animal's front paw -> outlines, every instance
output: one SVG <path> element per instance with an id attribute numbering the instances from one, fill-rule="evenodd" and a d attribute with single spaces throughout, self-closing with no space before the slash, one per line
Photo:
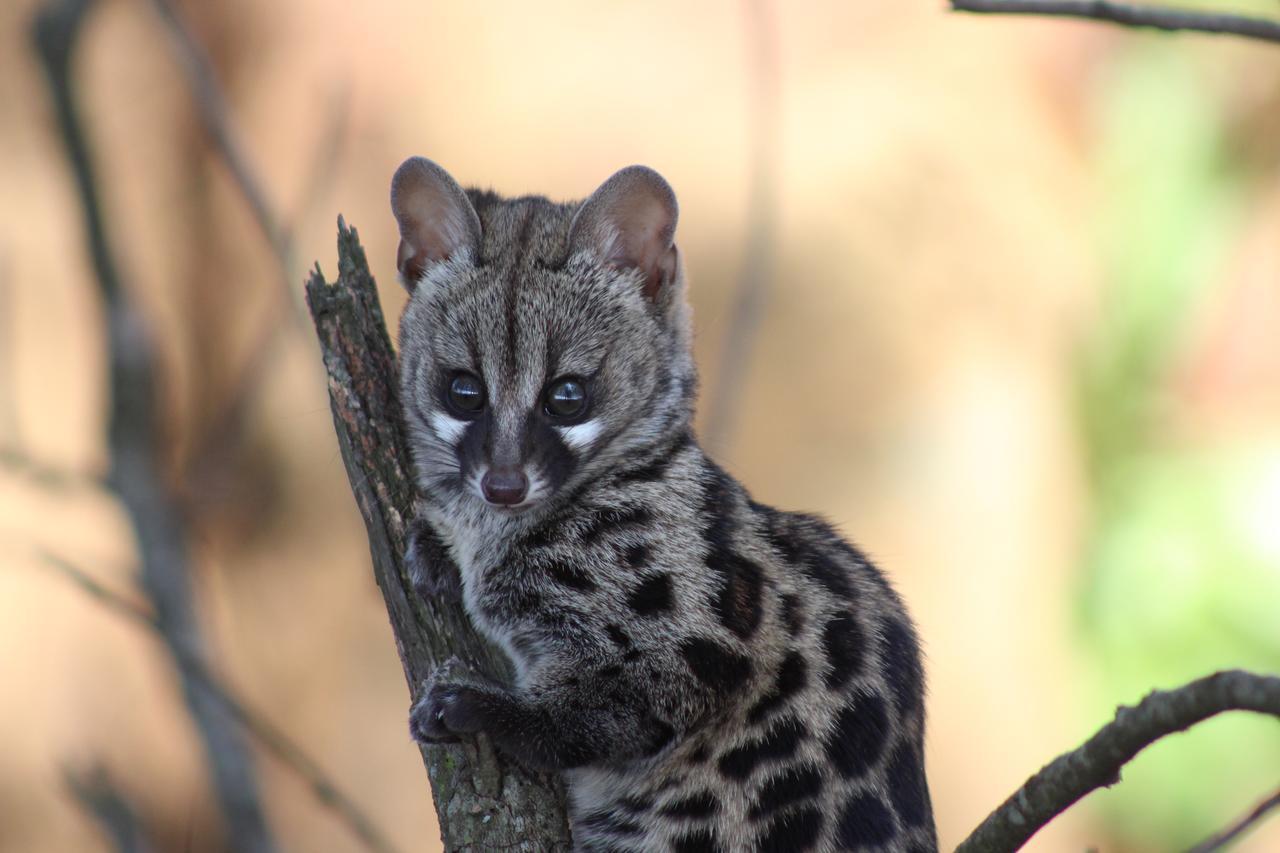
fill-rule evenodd
<path id="1" fill-rule="evenodd" d="M 485 696 L 482 681 L 474 676 L 461 662 L 454 658 L 441 665 L 424 684 L 419 696 L 410 712 L 410 733 L 416 740 L 426 743 L 442 743 L 459 741 L 458 735 L 475 733 L 483 728 L 482 716 Z"/>
<path id="2" fill-rule="evenodd" d="M 455 601 L 461 598 L 460 573 L 443 544 L 427 520 L 416 517 L 406 532 L 407 546 L 404 559 L 409 577 L 416 593 L 425 599 L 441 599 Z"/>

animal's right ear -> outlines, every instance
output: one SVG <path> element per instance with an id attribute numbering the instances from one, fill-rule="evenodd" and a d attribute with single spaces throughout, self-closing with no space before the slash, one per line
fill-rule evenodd
<path id="1" fill-rule="evenodd" d="M 393 177 L 391 187 L 391 207 L 398 224 L 401 238 L 397 255 L 397 265 L 403 284 L 411 293 L 425 271 L 432 265 L 465 252 L 474 258 L 479 254 L 481 239 L 481 224 L 478 216 L 462 188 L 444 169 L 426 158 L 412 157 L 403 162 Z"/>

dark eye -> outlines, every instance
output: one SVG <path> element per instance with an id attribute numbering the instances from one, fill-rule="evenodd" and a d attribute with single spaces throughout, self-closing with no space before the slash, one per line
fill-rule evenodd
<path id="1" fill-rule="evenodd" d="M 477 413 L 483 408 L 485 401 L 485 391 L 483 385 L 479 379 L 473 375 L 466 373 L 459 373 L 452 378 L 448 390 L 448 401 L 452 408 L 458 413 L 466 415 L 473 415 Z"/>
<path id="2" fill-rule="evenodd" d="M 545 395 L 545 409 L 548 414 L 554 417 L 566 419 L 573 418 L 583 413 L 586 407 L 587 400 L 586 389 L 581 381 L 574 379 L 561 379 L 552 383 L 548 388 Z"/>

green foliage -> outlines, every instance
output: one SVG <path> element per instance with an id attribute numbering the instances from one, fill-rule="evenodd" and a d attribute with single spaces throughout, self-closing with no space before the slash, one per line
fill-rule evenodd
<path id="1" fill-rule="evenodd" d="M 1080 356 L 1080 415 L 1094 502 L 1093 528 L 1082 575 L 1079 622 L 1099 680 L 1088 702 L 1092 722 L 1105 723 L 1117 702 L 1131 703 L 1154 687 L 1172 687 L 1220 668 L 1238 667 L 1280 672 L 1280 444 L 1237 444 L 1215 439 L 1210 447 L 1177 436 L 1183 412 L 1171 390 L 1172 369 L 1185 355 L 1186 332 L 1219 268 L 1242 204 L 1244 179 L 1226 166 L 1223 117 L 1194 62 L 1174 44 L 1146 45 L 1125 56 L 1107 80 L 1100 129 L 1105 217 L 1099 236 L 1108 280 L 1099 325 Z M 1168 849 L 1192 843 L 1225 823 L 1275 783 L 1275 768 L 1280 766 L 1280 723 L 1234 714 L 1157 745 L 1129 765 L 1123 784 L 1095 798 L 1114 835 L 1135 846 Z"/>

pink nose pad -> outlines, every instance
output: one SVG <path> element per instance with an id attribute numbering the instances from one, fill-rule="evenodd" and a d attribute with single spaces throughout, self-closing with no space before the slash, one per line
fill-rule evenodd
<path id="1" fill-rule="evenodd" d="M 482 476 L 481 489 L 486 500 L 494 505 L 513 506 L 523 501 L 528 491 L 528 479 L 522 471 L 515 469 L 491 469 Z"/>

